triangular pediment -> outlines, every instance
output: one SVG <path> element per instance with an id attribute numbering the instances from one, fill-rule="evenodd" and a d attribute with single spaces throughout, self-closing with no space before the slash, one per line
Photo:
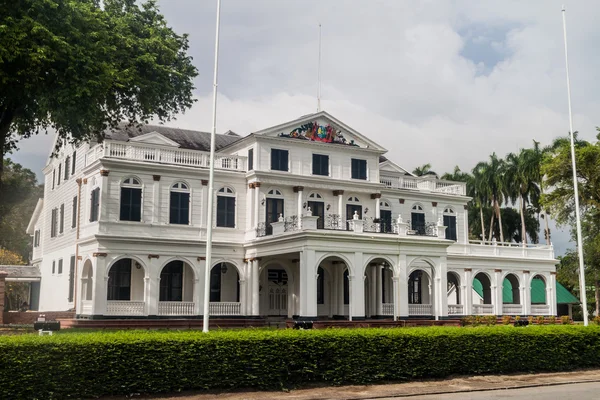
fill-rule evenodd
<path id="1" fill-rule="evenodd" d="M 172 147 L 180 147 L 180 145 L 176 142 L 155 131 L 153 131 L 130 139 L 131 142 L 135 142 L 156 145 Z"/>
<path id="2" fill-rule="evenodd" d="M 313 114 L 307 115 L 295 120 L 256 132 L 253 134 L 271 137 L 288 138 L 292 140 L 301 140 L 342 145 L 377 150 L 385 153 L 385 149 L 365 136 L 336 119 L 327 113 L 323 111 Z"/>
<path id="3" fill-rule="evenodd" d="M 397 164 L 388 159 L 386 159 L 386 160 L 380 163 L 379 167 L 380 171 L 391 172 L 393 172 L 402 175 L 412 175 L 411 173 Z"/>

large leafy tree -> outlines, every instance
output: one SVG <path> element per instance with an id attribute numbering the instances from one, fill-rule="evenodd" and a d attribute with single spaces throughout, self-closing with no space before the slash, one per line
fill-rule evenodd
<path id="1" fill-rule="evenodd" d="M 155 0 L 150 0 L 140 5 L 134 0 L 18 0 L 0 9 L 0 204 L 3 196 L 3 162 L 5 155 L 16 148 L 18 140 L 51 128 L 58 133 L 58 145 L 68 142 L 74 143 L 94 137 L 101 139 L 106 128 L 115 126 L 125 120 L 131 123 L 147 122 L 153 118 L 164 122 L 193 105 L 193 78 L 198 74 L 188 54 L 188 38 L 173 31 L 160 13 Z"/>
<path id="2" fill-rule="evenodd" d="M 491 205 L 494 210 L 491 217 L 489 232 L 489 240 L 491 241 L 494 230 L 494 225 L 495 219 L 497 219 L 499 228 L 500 241 L 504 243 L 504 233 L 502 227 L 502 216 L 500 210 L 501 205 L 504 201 L 505 185 L 504 174 L 505 162 L 494 153 L 491 154 L 488 162 L 483 161 L 477 164 L 472 173 L 479 178 L 479 190 L 491 201 Z"/>

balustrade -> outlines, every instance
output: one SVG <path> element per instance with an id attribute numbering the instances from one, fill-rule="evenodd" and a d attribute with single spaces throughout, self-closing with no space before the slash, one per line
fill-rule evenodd
<path id="1" fill-rule="evenodd" d="M 531 314 L 534 315 L 549 315 L 550 313 L 550 309 L 549 305 L 543 304 L 532 304 L 531 307 Z"/>
<path id="2" fill-rule="evenodd" d="M 455 182 L 436 179 L 435 177 L 413 177 L 409 176 L 395 177 L 382 175 L 379 182 L 389 188 L 402 189 L 408 189 L 442 193 L 460 195 L 466 195 L 466 184 L 461 182 Z"/>
<path id="3" fill-rule="evenodd" d="M 141 316 L 145 315 L 145 302 L 141 301 L 118 301 L 108 300 L 107 305 L 106 315 L 131 316 Z"/>
<path id="4" fill-rule="evenodd" d="M 478 315 L 490 315 L 494 314 L 493 308 L 493 304 L 473 304 L 473 314 Z"/>
<path id="5" fill-rule="evenodd" d="M 382 315 L 387 316 L 392 316 L 394 313 L 394 304 L 392 303 L 383 303 L 382 306 Z"/>
<path id="6" fill-rule="evenodd" d="M 460 304 L 455 304 L 457 305 L 448 305 L 448 315 L 463 315 L 464 313 L 464 305 Z"/>
<path id="7" fill-rule="evenodd" d="M 169 316 L 195 315 L 195 302 L 171 301 L 160 301 L 158 305 L 158 315 Z"/>
<path id="8" fill-rule="evenodd" d="M 433 314 L 432 311 L 432 305 L 430 304 L 409 304 L 409 316 L 429 316 Z"/>
<path id="9" fill-rule="evenodd" d="M 502 313 L 506 315 L 519 315 L 523 313 L 523 309 L 522 305 L 518 304 L 503 304 Z"/>
<path id="10" fill-rule="evenodd" d="M 241 315 L 241 302 L 211 302 L 209 305 L 209 315 L 230 316 L 234 316 Z"/>

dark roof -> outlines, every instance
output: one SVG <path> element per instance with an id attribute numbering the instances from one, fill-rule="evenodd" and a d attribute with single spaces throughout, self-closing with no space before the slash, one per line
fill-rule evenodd
<path id="1" fill-rule="evenodd" d="M 379 163 L 383 163 L 383 162 L 387 161 L 387 158 L 382 155 L 380 155 L 379 158 Z"/>
<path id="2" fill-rule="evenodd" d="M 0 272 L 4 272 L 8 273 L 8 278 L 40 278 L 41 274 L 39 268 L 36 266 L 9 265 L 0 265 Z"/>
<path id="3" fill-rule="evenodd" d="M 169 139 L 179 144 L 181 148 L 204 151 L 210 151 L 210 133 L 176 128 L 159 125 L 147 125 L 127 127 L 124 123 L 116 130 L 108 130 L 105 134 L 106 139 L 121 141 L 127 141 L 132 138 L 152 132 L 157 132 Z M 218 150 L 242 138 L 229 130 L 227 134 L 217 134 L 215 137 L 215 149 Z"/>

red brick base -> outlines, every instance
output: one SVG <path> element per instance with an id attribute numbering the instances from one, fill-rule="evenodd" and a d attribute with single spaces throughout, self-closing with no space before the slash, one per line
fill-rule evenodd
<path id="1" fill-rule="evenodd" d="M 33 324 L 37 319 L 40 314 L 45 315 L 46 320 L 71 319 L 75 317 L 75 311 L 66 311 L 64 312 L 4 312 L 3 315 L 4 320 L 4 324 Z"/>

